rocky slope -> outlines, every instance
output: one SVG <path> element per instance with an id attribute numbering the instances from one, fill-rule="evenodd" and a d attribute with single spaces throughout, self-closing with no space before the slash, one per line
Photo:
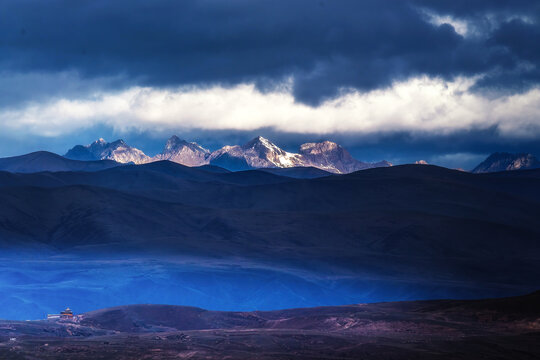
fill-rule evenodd
<path id="1" fill-rule="evenodd" d="M 483 173 L 505 171 L 516 170 L 520 170 L 540 168 L 540 162 L 536 157 L 531 154 L 523 153 L 514 154 L 508 153 L 497 153 L 492 154 L 475 168 L 473 169 L 472 173 Z"/>

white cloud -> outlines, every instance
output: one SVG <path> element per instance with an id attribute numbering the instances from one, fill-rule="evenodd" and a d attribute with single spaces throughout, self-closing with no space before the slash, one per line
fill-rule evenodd
<path id="1" fill-rule="evenodd" d="M 449 15 L 440 15 L 430 11 L 424 10 L 424 14 L 426 15 L 427 21 L 434 25 L 439 26 L 444 24 L 448 24 L 454 27 L 455 32 L 463 36 L 467 36 L 471 31 L 470 26 L 465 20 L 461 19 L 455 18 Z"/>
<path id="2" fill-rule="evenodd" d="M 454 28 L 455 32 L 464 37 L 475 37 L 484 38 L 500 27 L 503 22 L 509 22 L 513 20 L 518 20 L 528 24 L 535 24 L 536 22 L 533 17 L 522 14 L 510 14 L 486 13 L 480 18 L 460 18 L 445 14 L 440 14 L 426 8 L 420 9 L 420 11 L 424 16 L 426 21 L 436 26 L 440 26 L 444 24 L 449 24 Z"/>
<path id="3" fill-rule="evenodd" d="M 497 128 L 501 135 L 525 138 L 534 138 L 540 135 L 540 88 L 534 88 L 525 93 L 489 98 L 469 91 L 476 79 L 463 77 L 450 82 L 434 78 L 421 77 L 396 83 L 390 88 L 363 93 L 352 92 L 314 107 L 295 102 L 291 89 L 291 83 L 285 84 L 273 92 L 259 92 L 253 84 L 245 84 L 232 87 L 185 87 L 169 90 L 141 87 L 133 87 L 120 92 L 98 93 L 86 98 L 76 99 L 63 99 L 42 103 L 28 104 L 21 108 L 0 110 L 0 132 L 23 132 L 36 135 L 57 136 L 102 124 L 113 127 L 119 133 L 131 131 L 170 132 L 187 129 L 230 130 L 253 130 L 265 127 L 271 127 L 278 131 L 320 134 L 341 133 L 371 134 L 404 131 L 416 134 L 449 134 L 463 130 Z"/>

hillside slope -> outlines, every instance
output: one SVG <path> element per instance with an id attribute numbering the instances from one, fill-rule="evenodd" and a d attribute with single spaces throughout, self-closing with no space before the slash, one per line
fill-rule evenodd
<path id="1" fill-rule="evenodd" d="M 50 152 L 42 151 L 31 153 L 24 155 L 4 158 L 0 158 L 0 171 L 5 171 L 17 173 L 30 173 L 48 171 L 97 171 L 122 165 L 112 160 L 85 161 L 71 160 Z"/>
<path id="2" fill-rule="evenodd" d="M 413 165 L 374 169 L 313 179 L 295 179 L 252 170 L 234 173 L 186 167 L 170 162 L 157 162 L 140 166 L 123 166 L 96 172 L 67 172 L 24 174 L 0 173 L 0 243 L 4 256 L 2 268 L 6 281 L 0 288 L 7 296 L 0 300 L 0 308 L 26 319 L 26 314 L 42 312 L 36 303 L 51 311 L 63 303 L 54 293 L 70 294 L 70 305 L 88 309 L 90 298 L 94 308 L 108 306 L 120 301 L 183 303 L 217 309 L 263 309 L 396 299 L 447 297 L 476 297 L 510 295 L 538 289 L 540 276 L 540 170 L 488 174 L 470 174 L 427 165 Z M 133 293 L 131 289 L 142 287 L 151 291 Z M 127 266 L 123 259 L 137 259 Z M 109 289 L 104 295 L 98 291 L 103 287 Z M 34 248 L 36 253 L 24 255 Z M 34 259 L 52 254 L 38 261 Z"/>

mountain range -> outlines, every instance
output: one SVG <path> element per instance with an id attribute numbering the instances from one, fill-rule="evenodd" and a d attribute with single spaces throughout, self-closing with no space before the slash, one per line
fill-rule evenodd
<path id="1" fill-rule="evenodd" d="M 63 156 L 45 151 L 38 151 L 23 155 L 4 158 L 0 158 L 0 171 L 27 173 L 50 171 L 96 171 L 129 164 L 145 164 L 162 161 L 169 161 L 191 167 L 214 166 L 215 171 L 241 171 L 257 169 L 277 175 L 295 178 L 315 178 L 329 175 L 333 173 L 342 174 L 373 168 L 393 166 L 388 162 L 366 163 L 354 159 L 349 152 L 337 144 L 329 141 L 302 144 L 298 153 L 288 153 L 264 138 L 258 137 L 241 146 L 226 146 L 216 151 L 212 152 L 196 143 L 183 140 L 173 135 L 167 142 L 162 152 L 152 157 L 146 155 L 140 150 L 126 144 L 122 139 L 109 143 L 102 138 L 86 146 L 78 145 L 72 148 Z M 470 172 L 475 173 L 487 173 L 507 171 L 536 169 L 540 167 L 540 161 L 534 155 L 527 153 L 511 153 L 497 152 L 490 155 Z M 429 164 L 424 160 L 419 160 L 414 164 L 423 165 Z"/>
<path id="2" fill-rule="evenodd" d="M 66 158 L 74 160 L 113 160 L 120 163 L 129 163 L 140 164 L 163 160 L 167 160 L 188 166 L 216 165 L 234 171 L 262 168 L 281 168 L 314 167 L 332 173 L 349 173 L 370 168 L 392 166 L 392 164 L 386 161 L 371 163 L 364 162 L 354 159 L 348 151 L 336 143 L 328 141 L 302 144 L 298 153 L 289 153 L 261 136 L 255 138 L 243 145 L 226 146 L 212 152 L 196 143 L 183 140 L 173 135 L 167 142 L 162 152 L 154 157 L 147 156 L 140 150 L 126 144 L 122 139 L 109 143 L 102 139 L 96 141 L 86 146 L 78 145 L 69 150 L 65 155 Z"/>

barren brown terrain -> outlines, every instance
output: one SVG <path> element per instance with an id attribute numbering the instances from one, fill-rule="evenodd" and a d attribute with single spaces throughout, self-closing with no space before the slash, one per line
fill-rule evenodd
<path id="1" fill-rule="evenodd" d="M 532 294 L 518 297 L 480 300 L 442 300 L 382 303 L 258 312 L 219 312 L 190 307 L 159 305 L 132 305 L 100 310 L 76 316 L 73 321 L 0 321 L 0 359 L 239 359 L 508 359 L 538 359 L 540 355 L 540 291 Z"/>

